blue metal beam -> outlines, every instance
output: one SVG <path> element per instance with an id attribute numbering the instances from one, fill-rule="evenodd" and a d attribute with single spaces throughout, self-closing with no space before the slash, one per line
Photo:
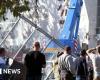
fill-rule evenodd
<path id="1" fill-rule="evenodd" d="M 81 7 L 83 3 L 82 0 L 70 0 L 70 4 L 68 9 L 67 12 L 66 17 L 63 28 L 62 32 L 60 33 L 58 39 L 63 46 L 69 45 L 70 46 L 71 46 L 74 51 L 74 45 L 75 39 L 77 39 L 79 27 L 80 17 Z M 48 48 L 58 48 L 58 47 L 52 40 L 52 42 L 49 46 Z M 80 44 L 78 44 L 78 47 L 80 47 Z"/>
<path id="2" fill-rule="evenodd" d="M 73 39 L 74 36 L 77 36 L 78 32 L 79 22 L 80 18 L 80 14 L 81 10 L 80 12 L 82 4 L 82 0 L 70 0 L 70 3 L 69 8 L 67 12 L 65 21 L 63 29 L 59 36 L 59 39 Z M 77 35 L 74 35 L 74 30 L 76 29 L 75 34 Z M 76 27 L 76 28 L 75 29 L 75 27 Z M 76 33 L 76 31 L 77 31 L 77 32 Z"/>

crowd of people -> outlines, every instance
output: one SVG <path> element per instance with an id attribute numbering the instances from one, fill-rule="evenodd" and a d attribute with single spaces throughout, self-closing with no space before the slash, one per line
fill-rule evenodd
<path id="1" fill-rule="evenodd" d="M 85 50 L 81 50 L 80 54 L 79 52 L 80 56 L 75 57 L 71 54 L 74 52 L 71 51 L 71 47 L 67 46 L 64 51 L 63 54 L 58 57 L 58 68 L 59 78 L 55 79 L 58 80 L 100 80 L 100 61 L 99 63 L 100 59 L 100 45 L 95 48 L 88 49 L 87 51 Z"/>
<path id="2" fill-rule="evenodd" d="M 54 71 L 55 80 L 100 80 L 100 61 L 99 63 L 100 59 L 100 45 L 95 48 L 88 49 L 87 51 L 85 50 L 81 50 L 79 54 L 81 55 L 76 57 L 75 57 L 71 54 L 74 53 L 71 48 L 70 46 L 66 46 L 64 50 L 64 52 L 59 53 L 57 56 L 56 62 L 55 62 L 53 67 L 55 67 L 54 70 L 56 69 L 56 72 Z M 45 56 L 42 52 L 41 54 L 40 48 L 40 44 L 39 42 L 35 42 L 33 46 L 33 50 L 27 53 L 24 59 L 24 63 L 26 67 L 26 80 L 41 80 L 42 78 L 42 68 L 45 68 L 46 66 L 46 61 Z M 5 50 L 4 48 L 0 48 L 0 68 L 5 68 L 2 66 L 5 66 L 7 64 L 5 60 L 4 61 L 5 54 Z M 5 79 L 0 79 L 0 80 L 4 80 Z M 1 74 L 0 77 L 2 77 Z"/>

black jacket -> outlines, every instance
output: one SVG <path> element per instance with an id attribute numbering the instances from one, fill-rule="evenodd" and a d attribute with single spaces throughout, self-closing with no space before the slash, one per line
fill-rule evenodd
<path id="1" fill-rule="evenodd" d="M 77 59 L 76 68 L 76 76 L 87 76 L 88 74 L 88 68 L 87 63 L 85 58 L 80 57 L 80 58 Z"/>
<path id="2" fill-rule="evenodd" d="M 45 55 L 38 51 L 32 51 L 28 53 L 25 58 L 25 63 L 27 70 L 27 75 L 41 75 L 41 70 L 44 64 L 45 65 L 46 64 Z"/>

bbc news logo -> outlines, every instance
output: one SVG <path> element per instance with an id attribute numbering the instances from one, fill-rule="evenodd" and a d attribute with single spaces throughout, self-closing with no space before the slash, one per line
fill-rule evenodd
<path id="1" fill-rule="evenodd" d="M 1 69 L 0 67 L 0 74 L 20 74 L 21 73 L 20 69 Z"/>

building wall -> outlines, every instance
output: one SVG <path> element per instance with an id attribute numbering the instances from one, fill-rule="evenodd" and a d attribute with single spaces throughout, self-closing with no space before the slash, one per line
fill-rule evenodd
<path id="1" fill-rule="evenodd" d="M 97 0 L 97 21 L 96 30 L 96 34 L 99 34 L 100 36 L 100 0 Z M 100 37 L 99 38 L 100 40 Z"/>
<path id="2" fill-rule="evenodd" d="M 97 0 L 85 0 L 86 7 L 89 19 L 89 36 L 88 34 L 89 39 L 88 37 L 89 43 L 89 48 L 94 47 L 95 47 L 97 42 L 96 35 L 96 31 L 97 17 Z"/>
<path id="3" fill-rule="evenodd" d="M 87 36 L 86 36 L 89 31 L 89 20 L 87 11 L 85 2 L 83 0 L 83 4 L 81 10 L 80 22 L 79 27 L 79 33 L 80 43 L 82 47 L 82 43 L 84 43 L 88 44 L 88 41 Z"/>

